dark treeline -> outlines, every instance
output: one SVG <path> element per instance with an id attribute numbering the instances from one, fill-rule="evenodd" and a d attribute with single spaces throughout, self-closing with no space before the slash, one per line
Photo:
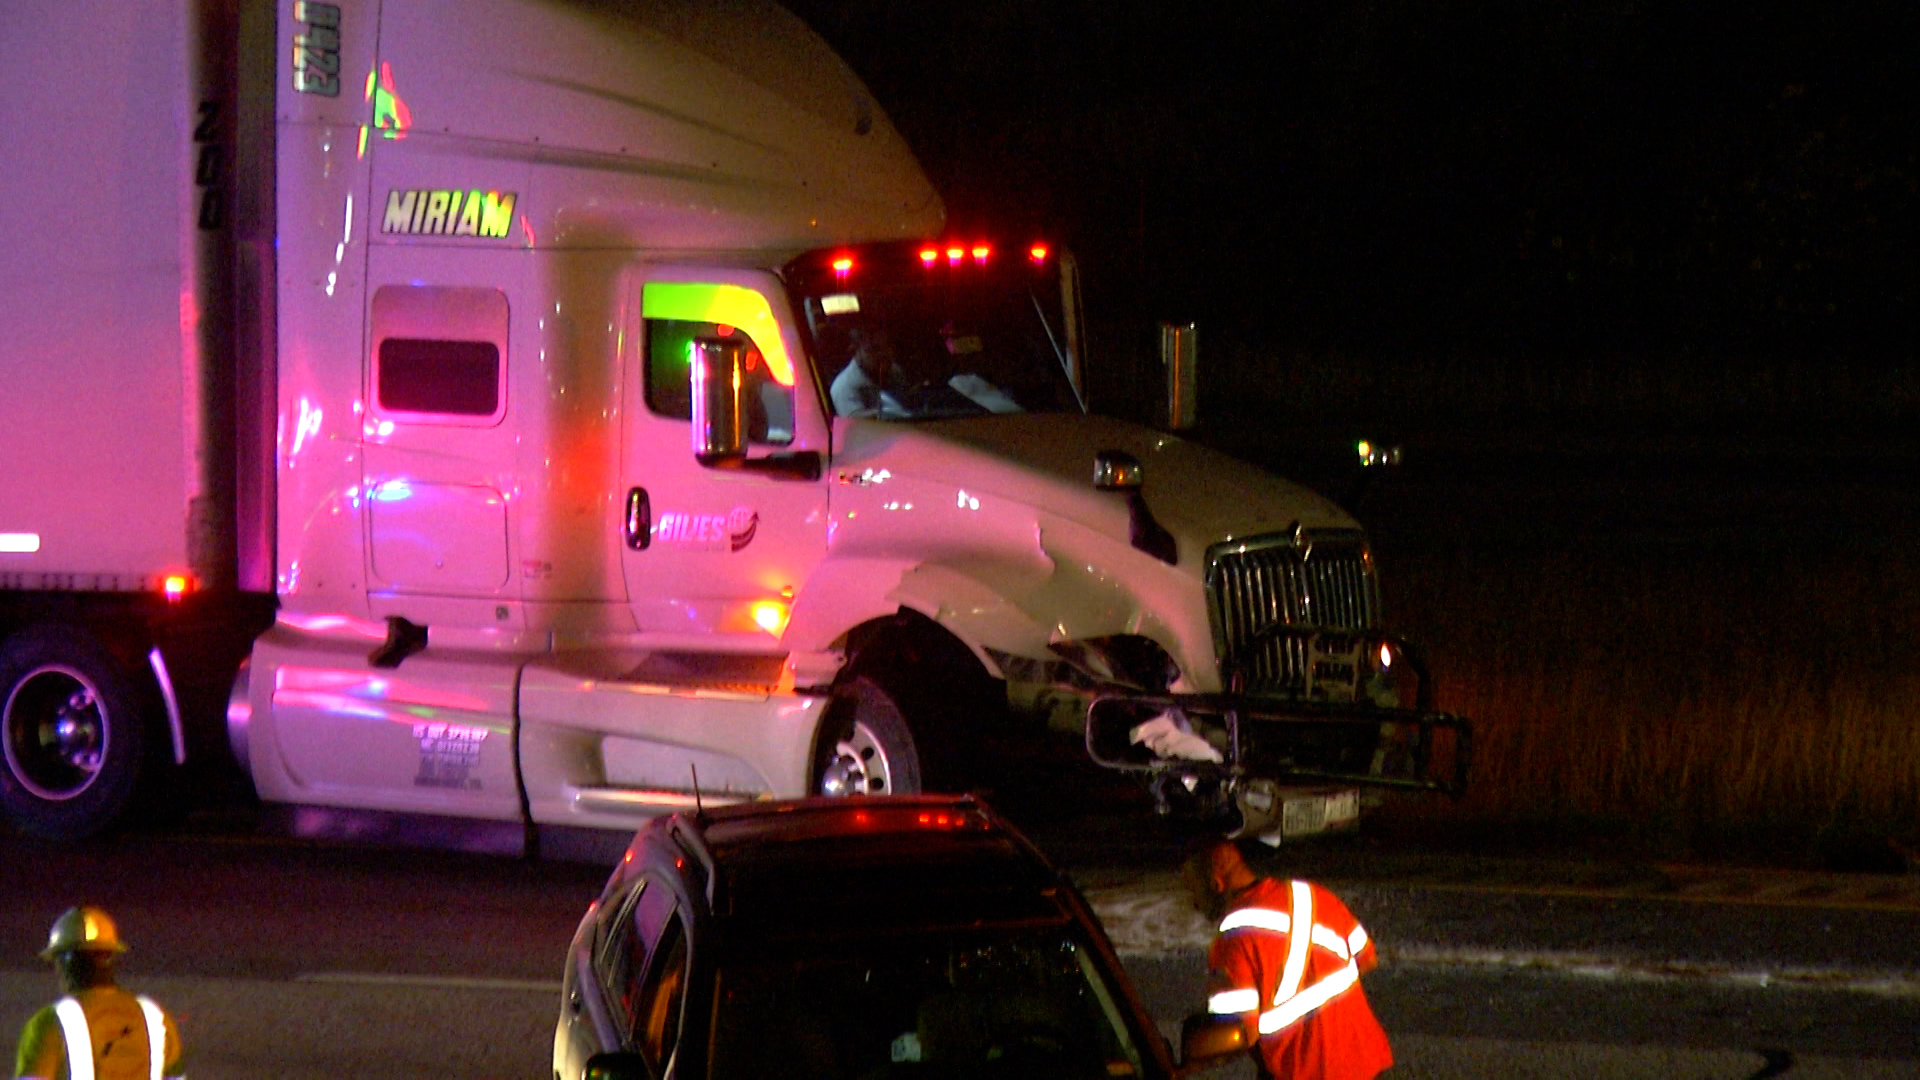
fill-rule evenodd
<path id="1" fill-rule="evenodd" d="M 1676 348 L 1901 360 L 1911 356 L 1918 269 L 1914 254 L 1920 85 L 1914 71 L 1920 7 L 1905 3 L 1804 2 L 1796 6 L 1608 0 L 1354 0 L 1341 4 L 1191 5 L 1129 0 L 793 0 L 792 7 L 837 47 L 874 91 L 947 195 L 952 220 L 1047 227 L 1079 249 L 1103 309 L 1149 317 L 1198 318 L 1251 342 L 1296 349 L 1663 351 Z"/>

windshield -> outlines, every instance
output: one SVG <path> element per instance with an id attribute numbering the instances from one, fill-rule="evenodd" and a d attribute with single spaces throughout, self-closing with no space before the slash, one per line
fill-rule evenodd
<path id="1" fill-rule="evenodd" d="M 1145 1076 L 1143 1056 L 1120 1005 L 1125 999 L 1098 966 L 1096 954 L 1063 928 L 929 935 L 904 939 L 870 934 L 860 944 L 838 939 L 782 948 L 763 942 L 718 973 L 711 1076 L 716 1080 L 780 1077 L 844 1080 L 891 1080 L 1025 1077 L 1102 1078 Z"/>
<path id="2" fill-rule="evenodd" d="M 811 253 L 789 264 L 786 275 L 820 383 L 828 388 L 835 415 L 896 420 L 944 419 L 1007 412 L 1082 411 L 1070 378 L 1071 351 L 1057 255 L 998 250 L 986 244 L 964 248 L 917 244 L 877 244 Z"/>

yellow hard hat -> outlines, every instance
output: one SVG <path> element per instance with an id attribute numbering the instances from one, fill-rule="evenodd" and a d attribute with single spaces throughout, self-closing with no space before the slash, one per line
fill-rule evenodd
<path id="1" fill-rule="evenodd" d="M 47 946 L 40 954 L 43 959 L 50 959 L 59 954 L 79 951 L 117 953 L 127 951 L 127 946 L 121 941 L 114 922 L 102 909 L 90 906 L 78 906 L 65 911 L 53 924 Z"/>

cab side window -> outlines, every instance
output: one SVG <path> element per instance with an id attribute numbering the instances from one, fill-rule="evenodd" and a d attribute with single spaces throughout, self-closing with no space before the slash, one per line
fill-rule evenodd
<path id="1" fill-rule="evenodd" d="M 645 377 L 647 405 L 653 413 L 670 418 L 689 419 L 691 415 L 690 349 L 696 338 L 707 337 L 730 338 L 738 336 L 747 342 L 745 382 L 742 388 L 749 438 L 756 443 L 786 445 L 793 440 L 793 390 L 779 383 L 762 353 L 743 329 L 723 324 L 675 319 L 651 318 L 645 320 Z"/>
<path id="2" fill-rule="evenodd" d="M 412 424 L 493 426 L 505 416 L 508 307 L 505 294 L 493 288 L 391 285 L 378 288 L 372 301 L 373 349 L 371 384 L 373 403 L 381 416 Z"/>

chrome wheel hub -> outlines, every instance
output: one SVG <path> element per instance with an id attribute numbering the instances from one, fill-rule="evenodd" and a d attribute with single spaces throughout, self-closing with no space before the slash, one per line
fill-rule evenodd
<path id="1" fill-rule="evenodd" d="M 76 797 L 95 782 L 106 760 L 109 738 L 106 718 L 96 689 L 80 672 L 62 666 L 48 666 L 30 673 L 18 683 L 4 705 L 4 752 L 6 767 L 24 788 L 42 799 L 57 801 Z"/>
<path id="2" fill-rule="evenodd" d="M 890 765 L 885 751 L 870 729 L 863 723 L 856 720 L 849 736 L 836 742 L 834 754 L 823 771 L 820 786 L 820 794 L 831 797 L 888 794 L 892 787 Z"/>

